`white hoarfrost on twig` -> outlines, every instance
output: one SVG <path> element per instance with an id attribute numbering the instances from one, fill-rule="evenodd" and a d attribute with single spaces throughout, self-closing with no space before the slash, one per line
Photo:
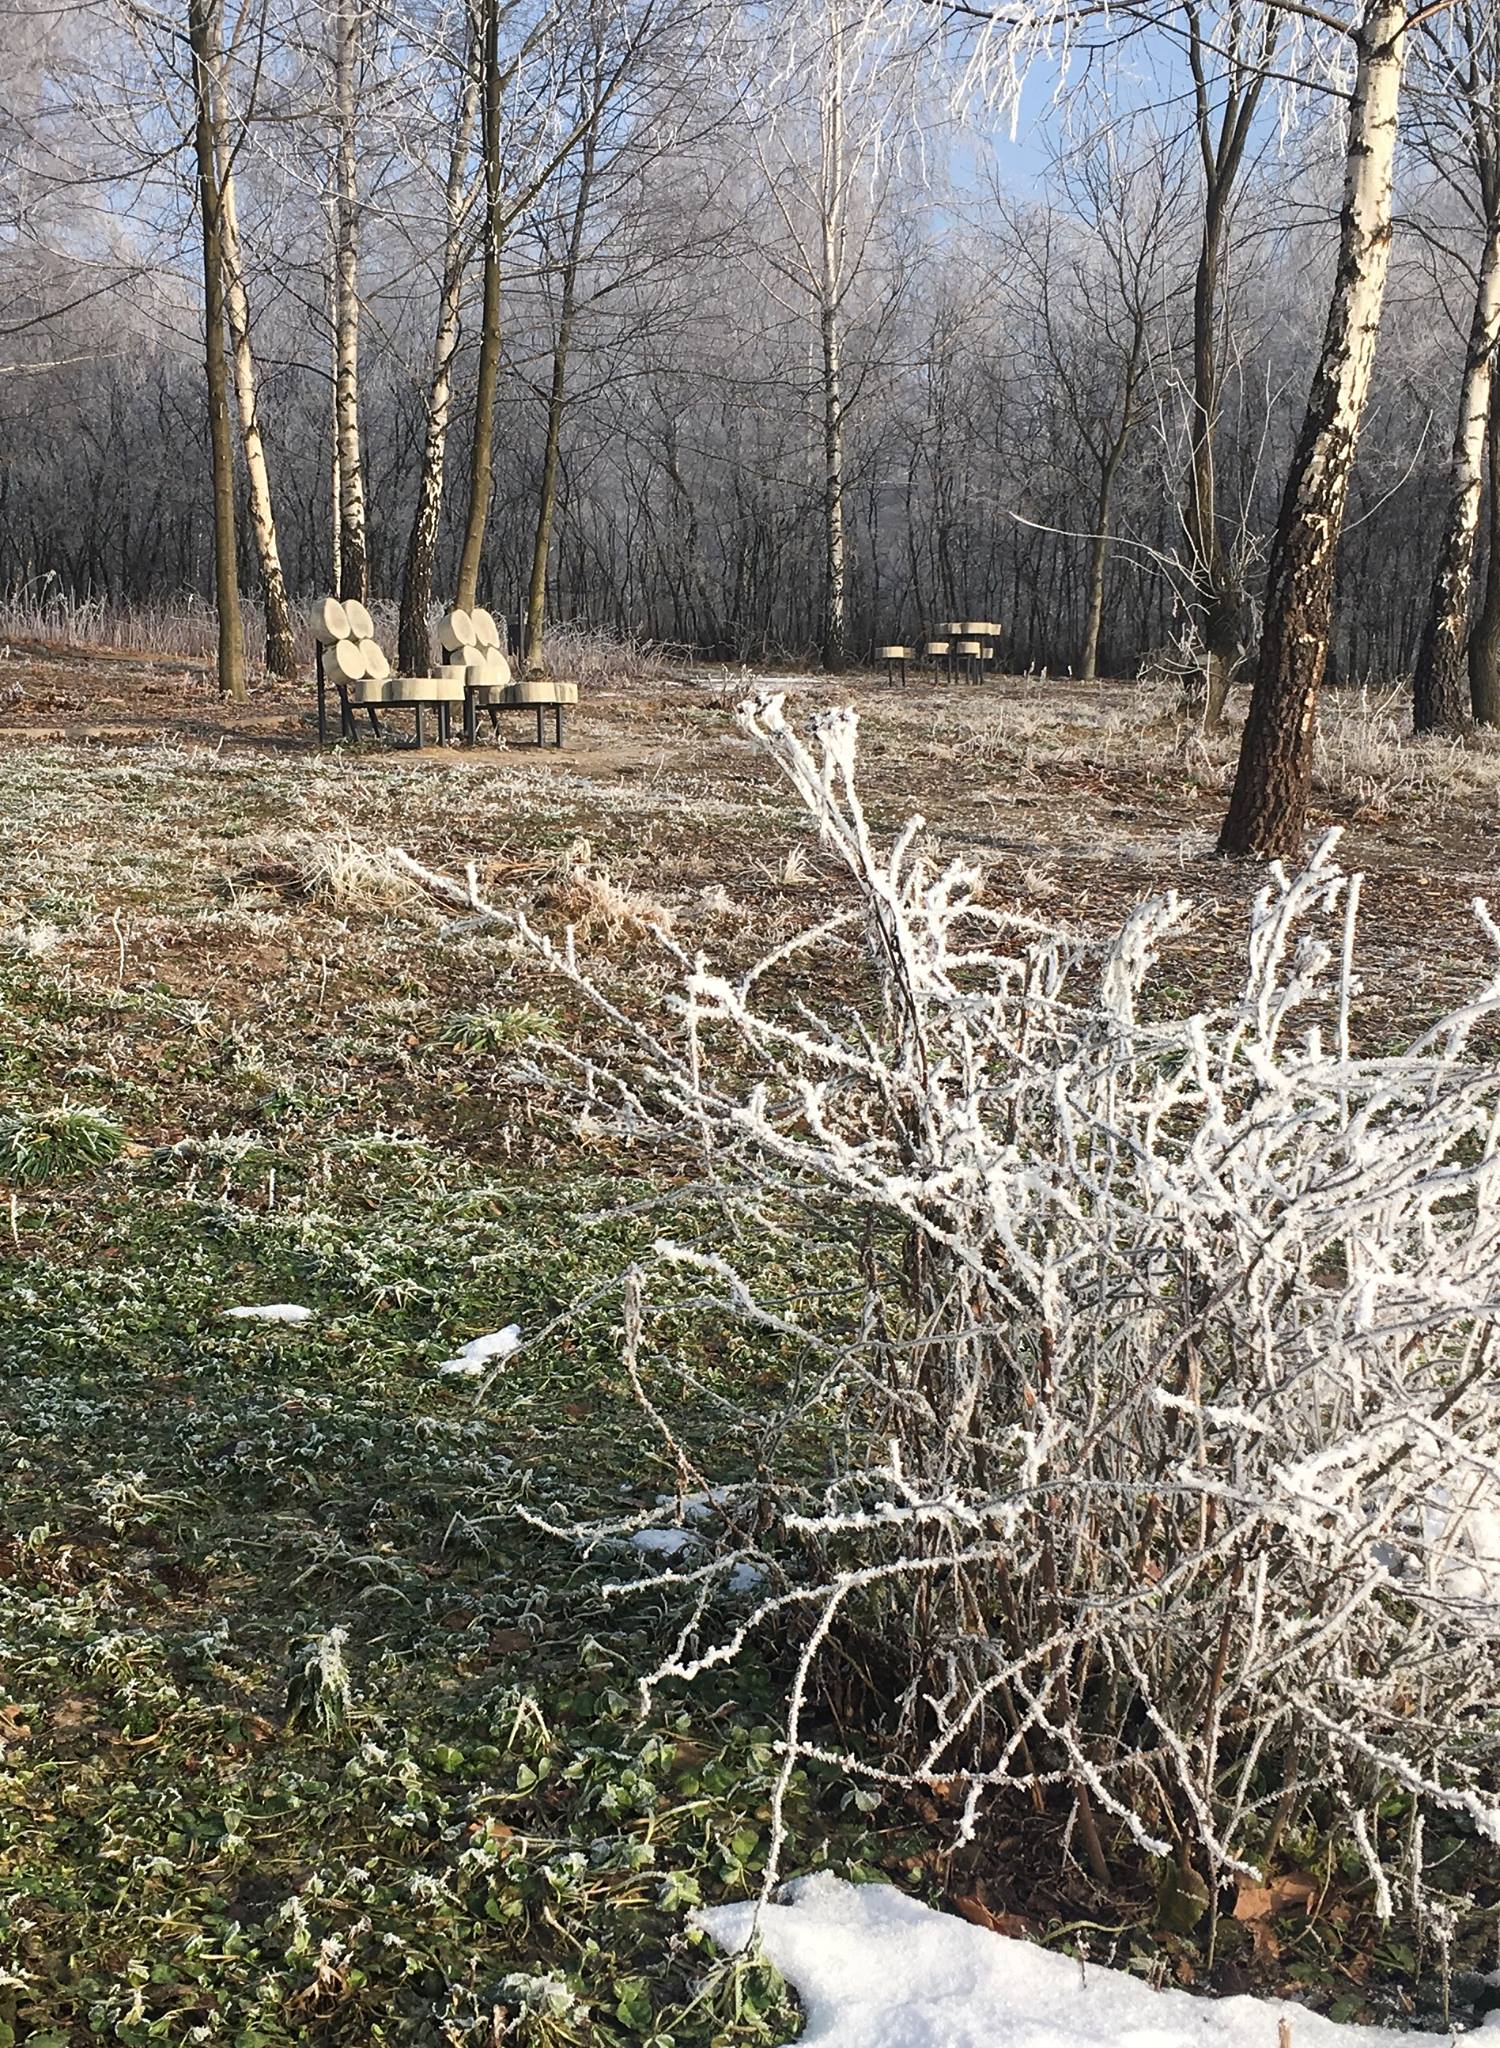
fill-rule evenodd
<path id="1" fill-rule="evenodd" d="M 920 820 L 886 844 L 872 833 L 856 793 L 856 715 L 831 712 L 800 737 L 774 695 L 743 706 L 740 724 L 782 770 L 852 888 L 852 902 L 742 974 L 719 973 L 664 937 L 681 982 L 676 999 L 648 1016 L 528 925 L 439 876 L 422 878 L 473 921 L 501 923 L 597 1010 L 608 1055 L 553 1058 L 552 1081 L 625 1144 L 698 1166 L 700 1228 L 625 1276 L 624 1370 L 678 1477 L 672 1508 L 557 1532 L 593 1544 L 673 1521 L 714 1482 L 671 1417 L 719 1413 L 743 1483 L 718 1496 L 720 1523 L 653 1573 L 687 1602 L 680 1637 L 643 1684 L 691 1679 L 760 1641 L 791 1665 L 768 1894 L 782 1845 L 782 1798 L 799 1761 L 821 1756 L 868 1785 L 934 1787 L 971 1834 L 989 1797 L 1006 1790 L 1067 1812 L 1067 1844 L 1102 1880 L 1118 1844 L 1195 1860 L 1208 1877 L 1244 1871 L 1309 1808 L 1365 1862 L 1382 1908 L 1398 1864 L 1421 1899 L 1424 1816 L 1438 1808 L 1498 1842 L 1496 1668 L 1500 1642 L 1500 1068 L 1475 1043 L 1500 1021 L 1497 962 L 1469 1002 L 1396 1051 L 1366 1052 L 1356 1037 L 1358 880 L 1337 870 L 1331 833 L 1296 875 L 1272 865 L 1249 913 L 1244 955 L 1216 1007 L 1178 1016 L 1154 967 L 1190 922 L 1174 893 L 1140 904 L 1107 946 L 1088 946 L 984 903 L 975 870 L 930 865 Z M 695 1364 L 690 1321 L 733 1317 L 784 1390 L 750 1415 Z M 715 1598 L 734 1574 L 758 1596 L 735 1616 Z M 820 1711 L 836 1664 L 840 1734 Z M 1483 944 L 1500 954 L 1495 923 L 1475 904 Z M 822 1476 L 809 1478 L 808 1441 L 822 1443 Z"/>

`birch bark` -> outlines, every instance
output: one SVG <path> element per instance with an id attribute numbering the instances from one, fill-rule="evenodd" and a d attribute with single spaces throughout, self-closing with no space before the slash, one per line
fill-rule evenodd
<path id="1" fill-rule="evenodd" d="M 338 459 L 339 595 L 368 603 L 369 592 L 364 481 L 359 424 L 358 182 L 356 145 L 357 85 L 361 27 L 360 0 L 337 0 L 334 27 L 336 149 L 335 168 L 335 398 Z"/>
<path id="2" fill-rule="evenodd" d="M 1337 553 L 1357 443 L 1370 386 L 1391 248 L 1394 165 L 1407 28 L 1404 0 L 1367 0 L 1356 35 L 1357 71 L 1349 119 L 1337 270 L 1322 347 L 1274 538 L 1258 667 L 1231 800 L 1219 839 L 1219 853 L 1235 857 L 1295 857 L 1299 855 L 1310 789 L 1317 700 L 1326 669 Z"/>
<path id="3" fill-rule="evenodd" d="M 282 680 L 294 680 L 297 673 L 293 626 L 280 554 L 269 472 L 259 414 L 259 385 L 252 343 L 250 314 L 239 230 L 222 49 L 214 49 L 211 95 L 215 160 L 219 191 L 224 297 L 246 475 L 249 515 L 260 573 L 265 617 L 266 668 Z"/>
<path id="4" fill-rule="evenodd" d="M 408 543 L 400 604 L 399 666 L 405 674 L 425 675 L 432 660 L 427 617 L 431 607 L 437 540 L 443 505 L 447 441 L 452 409 L 452 373 L 461 327 L 461 298 L 465 266 L 466 180 L 478 102 L 479 85 L 476 62 L 469 63 L 455 119 L 445 194 L 445 233 L 442 276 L 427 393 L 423 454 L 416 509 Z"/>

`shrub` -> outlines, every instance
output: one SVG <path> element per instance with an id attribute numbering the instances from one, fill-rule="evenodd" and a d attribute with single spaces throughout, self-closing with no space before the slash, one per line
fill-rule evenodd
<path id="1" fill-rule="evenodd" d="M 1500 1017 L 1500 979 L 1394 1056 L 1363 1057 L 1353 1040 L 1358 880 L 1337 872 L 1331 834 L 1297 876 L 1272 867 L 1250 913 L 1242 982 L 1220 1008 L 1181 1018 L 1152 998 L 1152 965 L 1190 917 L 1176 894 L 1141 904 L 1108 946 L 1092 948 L 983 904 L 977 873 L 923 858 L 920 820 L 881 847 L 856 794 L 854 713 L 829 713 L 803 742 L 773 697 L 743 708 L 741 722 L 784 772 L 855 889 L 854 903 L 737 980 L 674 951 L 683 985 L 663 1016 L 634 1021 L 521 919 L 513 928 L 612 1018 L 623 1053 L 612 1077 L 556 1056 L 591 1115 L 632 1140 L 698 1157 L 719 1205 L 820 1280 L 816 1312 L 771 1295 L 706 1242 L 665 1242 L 625 1280 L 627 1373 L 687 1488 L 713 1486 L 669 1422 L 695 1371 L 668 1319 L 711 1297 L 779 1347 L 787 1393 L 747 1426 L 753 1485 L 716 1489 L 723 1539 L 666 1574 L 696 1596 L 677 1642 L 644 1683 L 686 1680 L 733 1660 L 756 1633 L 792 1656 L 781 1793 L 801 1759 L 822 1756 L 863 1787 L 918 1787 L 954 1800 L 965 1837 L 997 1794 L 1066 1804 L 1068 1842 L 1102 1880 L 1119 1851 L 1176 1858 L 1184 1877 L 1259 1874 L 1290 1825 L 1312 1819 L 1363 1862 L 1382 1915 L 1399 1865 L 1421 1899 L 1426 1822 L 1436 1814 L 1499 1843 L 1500 1368 L 1494 1335 L 1500 1248 L 1500 1067 L 1474 1053 L 1474 1034 Z M 867 964 L 868 1002 L 811 1008 L 808 990 L 850 987 L 852 945 Z M 747 1562 L 770 1571 L 736 1622 L 715 1596 Z M 590 1544 L 637 1521 L 548 1527 Z M 804 1478 L 810 1429 L 823 1445 L 823 1473 Z M 676 1311 L 685 1269 L 697 1303 Z"/>

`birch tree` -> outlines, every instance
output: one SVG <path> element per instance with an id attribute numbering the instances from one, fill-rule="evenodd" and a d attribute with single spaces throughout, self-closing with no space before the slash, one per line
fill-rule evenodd
<path id="1" fill-rule="evenodd" d="M 340 596 L 368 602 L 369 580 L 364 477 L 359 420 L 359 206 L 357 136 L 358 76 L 362 27 L 361 0 L 336 0 L 332 21 L 335 137 L 333 193 L 333 310 L 335 365 L 335 433 L 337 493 L 337 589 Z"/>
<path id="2" fill-rule="evenodd" d="M 251 528 L 259 567 L 265 618 L 266 665 L 270 673 L 287 681 L 297 678 L 292 619 L 280 554 L 268 463 L 260 416 L 259 385 L 252 338 L 250 309 L 239 227 L 227 78 L 228 53 L 216 47 L 212 57 L 212 113 L 215 160 L 219 196 L 222 273 Z"/>
<path id="3" fill-rule="evenodd" d="M 1460 732 L 1466 724 L 1471 700 L 1467 660 L 1473 575 L 1485 472 L 1485 453 L 1497 349 L 1500 345 L 1500 63 L 1500 27 L 1491 8 L 1464 6 L 1455 17 L 1459 51 L 1437 51 L 1443 105 L 1458 111 L 1458 124 L 1444 120 L 1437 131 L 1455 157 L 1461 148 L 1475 174 L 1481 245 L 1460 397 L 1448 468 L 1447 505 L 1414 675 L 1413 720 L 1416 732 Z"/>
<path id="4" fill-rule="evenodd" d="M 470 189 L 470 167 L 480 87 L 481 38 L 472 15 L 467 50 L 454 110 L 445 193 L 445 220 L 440 284 L 426 395 L 421 465 L 416 506 L 408 540 L 400 601 L 399 658 L 401 669 L 410 674 L 425 674 L 432 655 L 427 623 L 432 601 L 437 542 L 443 504 L 446 452 L 452 408 L 454 363 L 460 337 L 461 303 L 466 266 L 473 195 Z"/>
<path id="5" fill-rule="evenodd" d="M 1263 629 L 1255 681 L 1231 801 L 1218 841 L 1220 854 L 1242 857 L 1294 856 L 1300 849 L 1310 788 L 1317 701 L 1327 662 L 1336 561 L 1356 449 L 1370 387 L 1390 256 L 1394 170 L 1402 79 L 1411 22 L 1432 9 L 1410 16 L 1405 0 L 1363 0 L 1354 32 L 1355 76 L 1345 140 L 1345 177 L 1336 272 L 1321 348 L 1271 550 Z"/>
<path id="6" fill-rule="evenodd" d="M 846 381 L 845 344 L 851 303 L 883 212 L 892 198 L 894 162 L 902 125 L 913 118 L 912 67 L 881 14 L 850 5 L 850 0 L 810 0 L 791 15 L 770 19 L 770 45 L 759 50 L 760 90 L 752 96 L 754 153 L 781 232 L 762 252 L 778 290 L 815 323 L 818 494 L 821 514 L 820 654 L 825 668 L 837 671 L 847 660 L 849 633 L 847 507 L 850 394 Z"/>
<path id="7" fill-rule="evenodd" d="M 1488 562 L 1484 595 L 1469 647 L 1471 700 L 1475 722 L 1484 726 L 1500 726 L 1500 377 L 1492 377 L 1488 437 Z"/>

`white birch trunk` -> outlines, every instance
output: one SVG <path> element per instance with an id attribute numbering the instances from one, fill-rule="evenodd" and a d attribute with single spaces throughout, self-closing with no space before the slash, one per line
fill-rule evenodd
<path id="1" fill-rule="evenodd" d="M 822 656 L 825 669 L 842 668 L 847 652 L 844 408 L 843 404 L 841 310 L 844 285 L 848 183 L 846 137 L 843 27 L 836 2 L 832 28 L 831 66 L 821 119 L 821 271 L 818 293 L 822 361 L 824 560 Z"/>
<path id="2" fill-rule="evenodd" d="M 335 22 L 335 113 L 337 130 L 335 172 L 335 394 L 339 487 L 339 595 L 369 601 L 364 488 L 359 429 L 358 196 L 355 126 L 360 29 L 359 0 L 338 0 Z"/>
<path id="3" fill-rule="evenodd" d="M 447 441 L 452 409 L 452 369 L 460 335 L 466 218 L 466 178 L 478 103 L 478 80 L 475 65 L 469 66 L 455 124 L 447 179 L 443 268 L 429 377 L 423 455 L 417 505 L 408 545 L 400 610 L 399 665 L 408 674 L 426 674 L 431 655 L 427 624 L 444 493 Z"/>
<path id="4" fill-rule="evenodd" d="M 217 56 L 212 83 L 214 140 L 220 191 L 220 223 L 225 309 L 231 348 L 231 360 L 246 472 L 249 513 L 261 578 L 266 630 L 266 661 L 269 672 L 285 680 L 294 680 L 297 671 L 292 623 L 278 541 L 270 480 L 258 410 L 258 382 L 252 344 L 249 305 L 238 225 L 236 192 L 229 150 L 227 99 L 221 50 Z"/>

